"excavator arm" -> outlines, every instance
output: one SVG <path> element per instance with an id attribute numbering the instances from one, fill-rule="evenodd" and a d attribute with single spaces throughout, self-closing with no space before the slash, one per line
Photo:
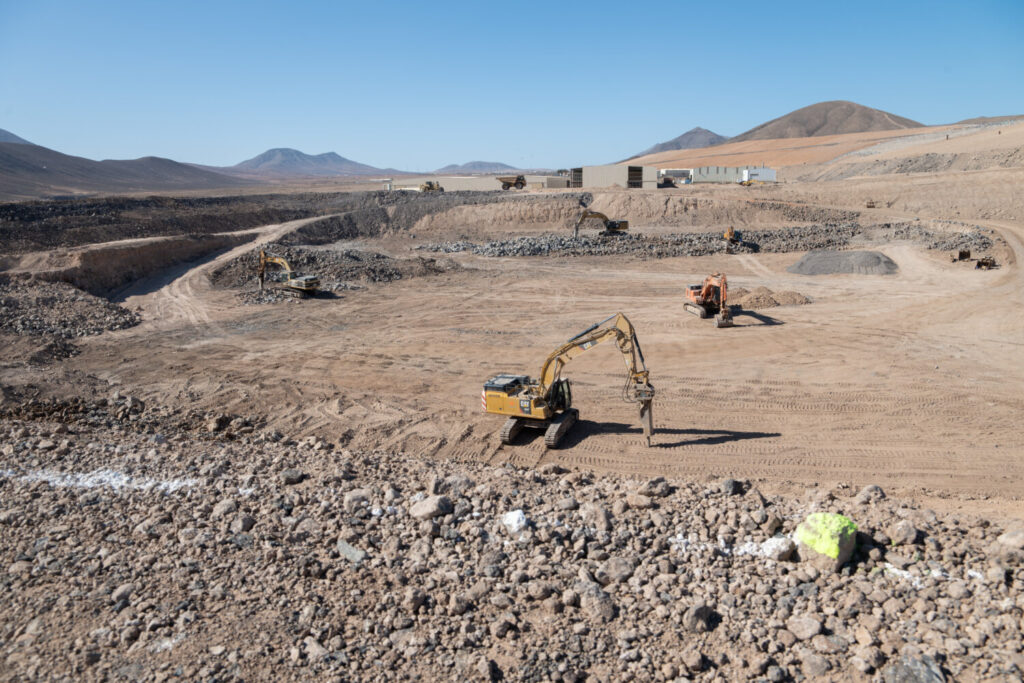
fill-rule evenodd
<path id="1" fill-rule="evenodd" d="M 590 327 L 570 339 L 549 355 L 543 364 L 537 388 L 538 394 L 547 398 L 559 381 L 562 369 L 571 360 L 597 345 L 613 339 L 622 356 L 628 375 L 624 391 L 626 401 L 640 403 L 640 415 L 648 445 L 653 431 L 652 403 L 655 389 L 649 384 L 649 374 L 637 336 L 631 323 L 621 312 Z"/>
<path id="2" fill-rule="evenodd" d="M 574 238 L 578 238 L 579 234 L 579 229 L 583 222 L 589 219 L 594 218 L 601 220 L 603 224 L 607 227 L 609 220 L 605 214 L 587 209 L 584 209 L 577 221 L 574 227 Z"/>
<path id="3" fill-rule="evenodd" d="M 271 264 L 280 266 L 286 273 L 291 273 L 292 269 L 289 263 L 282 257 L 272 255 L 268 256 L 262 249 L 260 252 L 259 269 L 259 274 L 265 274 L 266 266 Z"/>

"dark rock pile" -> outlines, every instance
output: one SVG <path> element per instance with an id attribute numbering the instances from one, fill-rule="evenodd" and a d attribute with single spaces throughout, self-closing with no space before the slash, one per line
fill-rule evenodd
<path id="1" fill-rule="evenodd" d="M 87 293 L 67 283 L 14 278 L 0 278 L 0 331 L 22 335 L 46 335 L 61 339 L 70 339 L 101 334 L 105 331 L 129 328 L 141 322 L 138 314 L 104 299 Z"/>
<path id="2" fill-rule="evenodd" d="M 315 275 L 319 278 L 321 290 L 334 293 L 362 288 L 357 283 L 381 283 L 454 271 L 461 268 L 451 260 L 420 257 L 408 259 L 396 259 L 380 253 L 348 249 L 342 250 L 305 248 L 271 244 L 260 247 L 268 253 L 284 257 L 298 275 Z M 212 271 L 210 280 L 217 287 L 245 289 L 244 295 L 254 303 L 271 303 L 289 298 L 287 294 L 269 291 L 259 294 L 256 278 L 259 248 L 254 250 Z M 280 271 L 276 265 L 268 268 L 267 281 L 269 288 Z"/>
<path id="3" fill-rule="evenodd" d="M 466 240 L 422 245 L 416 249 L 444 253 L 468 252 L 479 255 L 493 257 L 631 255 L 647 258 L 698 256 L 726 252 L 726 243 L 720 232 L 678 233 L 660 236 L 647 236 L 637 233 L 606 237 L 586 235 L 574 238 L 570 235 L 551 234 L 521 237 L 478 244 Z M 766 252 L 786 253 L 823 249 L 833 250 L 847 248 L 856 243 L 871 239 L 907 239 L 923 243 L 930 249 L 974 248 L 980 250 L 990 248 L 992 242 L 980 229 L 976 228 L 946 232 L 926 229 L 910 223 L 865 227 L 851 223 L 826 224 L 768 230 L 745 230 L 741 233 L 743 244 L 732 247 L 735 253 Z"/>
<path id="4" fill-rule="evenodd" d="M 552 234 L 509 239 L 480 244 L 464 241 L 422 245 L 419 249 L 436 252 L 451 253 L 466 251 L 480 255 L 496 257 L 521 256 L 582 256 L 631 255 L 654 258 L 685 256 L 700 256 L 726 252 L 726 243 L 720 232 L 679 233 L 662 236 L 645 236 L 637 233 L 605 237 L 584 235 L 578 238 L 567 235 Z M 787 252 L 821 248 L 836 248 L 845 246 L 862 231 L 859 225 L 852 223 L 771 230 L 750 230 L 742 232 L 743 244 L 732 248 L 737 252 Z"/>

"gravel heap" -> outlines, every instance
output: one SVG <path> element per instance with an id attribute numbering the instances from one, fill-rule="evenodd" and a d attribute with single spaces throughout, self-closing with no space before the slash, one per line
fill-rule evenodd
<path id="1" fill-rule="evenodd" d="M 876 251 L 845 251 L 815 250 L 807 253 L 795 263 L 787 268 L 788 272 L 806 275 L 841 274 L 895 274 L 898 270 L 897 264 L 884 254 Z"/>
<path id="2" fill-rule="evenodd" d="M 928 249 L 950 251 L 962 249 L 969 249 L 974 253 L 980 253 L 990 250 L 993 246 L 993 240 L 988 236 L 994 232 L 977 225 L 973 226 L 959 222 L 949 221 L 944 221 L 953 227 L 952 231 L 937 231 L 926 228 L 917 223 L 884 224 L 880 227 L 887 240 L 909 240 L 926 244 Z"/>
<path id="3" fill-rule="evenodd" d="M 629 254 L 650 257 L 698 256 L 725 252 L 726 244 L 720 232 L 680 233 L 654 237 L 633 233 L 614 237 L 582 236 L 576 239 L 569 235 L 552 234 L 516 238 L 479 244 L 463 241 L 422 245 L 416 248 L 434 252 L 451 253 L 466 251 L 479 255 L 497 257 L 520 256 L 547 256 L 551 255 L 584 256 Z M 742 231 L 743 245 L 734 249 L 738 252 L 786 252 L 820 248 L 834 248 L 848 245 L 850 240 L 861 232 L 860 226 L 854 223 L 771 230 L 757 230 Z"/>
<path id="4" fill-rule="evenodd" d="M 206 432 L 163 425 L 136 399 L 118 397 L 102 404 L 8 413 L 0 433 L 0 654 L 8 677 L 243 679 L 430 680 L 848 680 L 879 674 L 887 681 L 913 667 L 953 678 L 1019 678 L 1024 672 L 1024 530 L 927 510 L 885 496 L 879 487 L 811 489 L 801 498 L 766 497 L 748 482 L 640 481 L 564 470 L 550 464 L 536 471 L 458 462 L 430 463 L 384 452 L 350 452 L 311 437 L 299 443 L 224 415 L 210 420 Z M 845 513 L 858 524 L 859 549 L 840 573 L 823 572 L 794 559 L 789 533 L 813 509 Z"/>
<path id="5" fill-rule="evenodd" d="M 479 244 L 467 241 L 457 241 L 420 245 L 416 249 L 444 253 L 470 252 L 474 254 L 492 257 L 633 255 L 652 258 L 706 255 L 725 252 L 725 243 L 720 232 L 678 233 L 655 237 L 634 233 L 614 237 L 582 236 L 576 239 L 564 234 L 550 234 L 495 241 Z M 947 250 L 959 248 L 988 249 L 992 243 L 979 227 L 973 227 L 949 232 L 928 230 L 912 223 L 882 225 L 865 228 L 854 222 L 826 224 L 768 230 L 743 230 L 741 234 L 745 245 L 733 248 L 737 252 L 772 252 L 783 253 L 821 249 L 839 249 L 851 246 L 857 238 L 893 239 L 909 239 L 926 244 L 927 248 Z"/>
<path id="6" fill-rule="evenodd" d="M 267 253 L 284 257 L 298 274 L 312 274 L 319 277 L 321 291 L 338 292 L 362 288 L 354 282 L 383 283 L 458 270 L 459 266 L 451 260 L 420 257 L 409 259 L 396 259 L 383 254 L 357 250 L 318 249 L 270 244 L 262 247 Z M 273 302 L 292 298 L 284 294 L 265 292 L 260 296 L 256 276 L 259 250 L 256 249 L 214 270 L 210 277 L 212 283 L 217 287 L 246 289 L 245 295 L 255 303 Z M 275 266 L 268 269 L 267 283 L 272 283 L 272 277 L 280 271 Z"/>
<path id="7" fill-rule="evenodd" d="M 20 279 L 1 278 L 0 283 L 0 330 L 21 335 L 46 335 L 61 339 L 98 335 L 105 331 L 123 329 L 137 325 L 140 321 L 138 314 L 99 297 L 87 293 L 67 283 Z"/>

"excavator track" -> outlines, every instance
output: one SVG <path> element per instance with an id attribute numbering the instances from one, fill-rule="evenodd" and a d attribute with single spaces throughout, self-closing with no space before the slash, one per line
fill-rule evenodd
<path id="1" fill-rule="evenodd" d="M 684 305 L 684 309 L 688 312 L 698 316 L 699 318 L 704 319 L 708 317 L 708 313 L 706 309 L 702 306 L 691 302 L 686 302 Z"/>
<path id="2" fill-rule="evenodd" d="M 521 431 L 523 427 L 523 422 L 521 419 L 514 417 L 509 417 L 504 424 L 500 433 L 500 437 L 501 443 L 507 445 L 512 443 Z"/>
<path id="3" fill-rule="evenodd" d="M 552 419 L 545 432 L 544 439 L 546 448 L 557 448 L 559 443 L 564 436 L 573 426 L 577 422 L 579 413 L 577 409 L 569 409 Z"/>

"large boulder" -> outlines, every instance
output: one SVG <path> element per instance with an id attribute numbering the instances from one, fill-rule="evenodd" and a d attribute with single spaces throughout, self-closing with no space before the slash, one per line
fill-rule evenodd
<path id="1" fill-rule="evenodd" d="M 845 516 L 833 513 L 816 512 L 811 514 L 798 526 L 794 535 L 801 561 L 805 561 L 824 571 L 838 571 L 851 558 L 855 545 L 857 527 L 855 523 Z"/>

